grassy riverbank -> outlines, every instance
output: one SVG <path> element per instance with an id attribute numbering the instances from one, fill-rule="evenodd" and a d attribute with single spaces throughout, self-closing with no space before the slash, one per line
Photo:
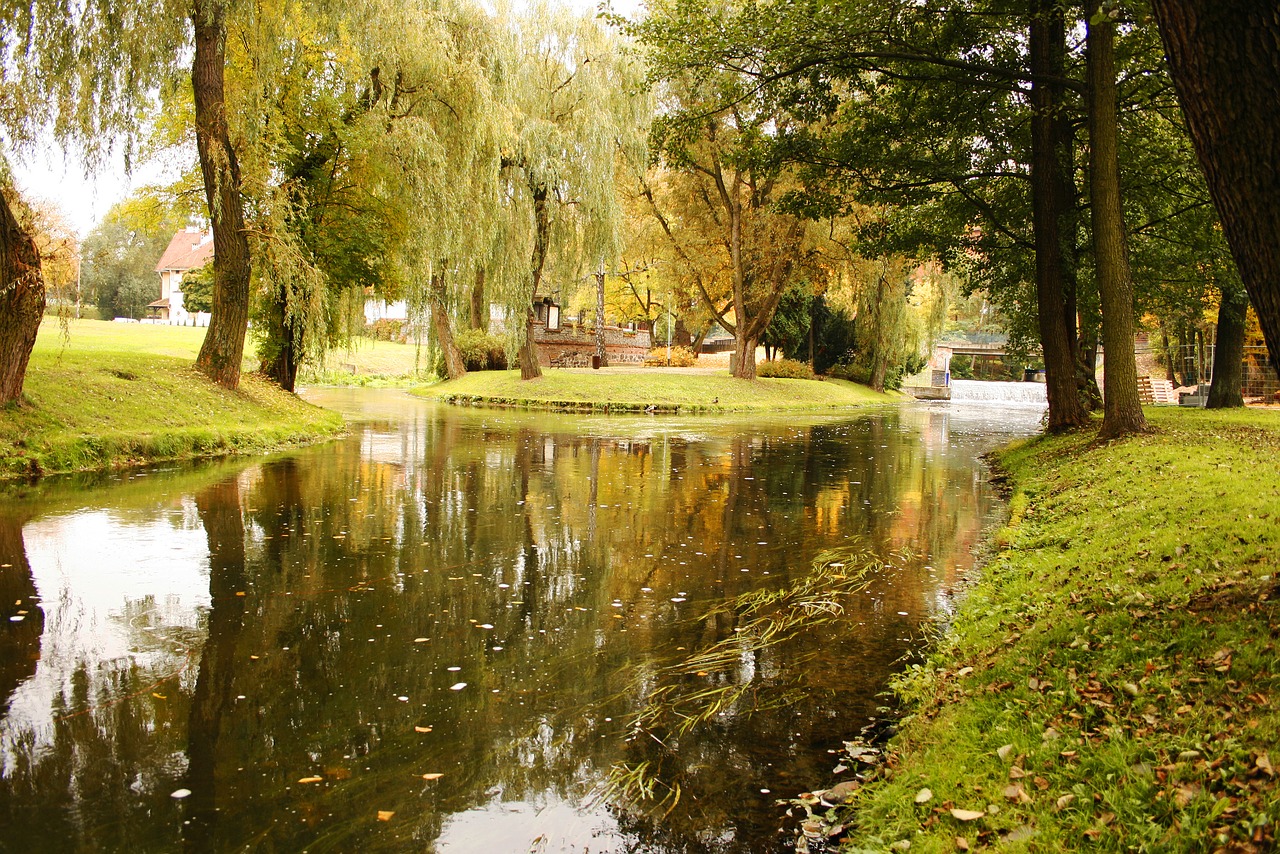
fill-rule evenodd
<path id="1" fill-rule="evenodd" d="M 208 381 L 191 367 L 204 329 L 73 321 L 65 340 L 56 321 L 46 321 L 36 341 L 25 384 L 26 405 L 0 409 L 0 479 L 99 468 L 153 460 L 219 456 L 236 453 L 258 453 L 330 435 L 341 429 L 341 417 L 301 401 L 253 375 L 245 374 L 239 390 L 232 393 Z"/>
<path id="2" fill-rule="evenodd" d="M 947 852 L 987 846 L 1008 850 L 1274 851 L 1280 799 L 1273 763 L 1280 761 L 1280 669 L 1276 668 L 1280 611 L 1280 415 L 1273 412 L 1216 413 L 1149 409 L 1155 434 L 1099 446 L 1091 434 L 1038 438 L 1002 452 L 999 458 L 1013 488 L 1011 525 L 996 536 L 998 549 L 928 661 L 908 672 L 898 686 L 907 711 L 882 778 L 852 795 L 852 807 L 835 818 L 848 828 L 847 850 L 908 850 Z"/>
<path id="3" fill-rule="evenodd" d="M 736 379 L 725 373 L 606 369 L 598 371 L 550 369 L 539 380 L 521 381 L 518 371 L 472 372 L 459 379 L 413 390 L 414 394 L 461 404 L 475 403 L 538 409 L 614 411 L 643 411 L 649 408 L 663 412 L 715 412 L 831 409 L 894 402 L 897 396 L 876 393 L 869 388 L 840 380 L 759 379 L 753 382 Z"/>

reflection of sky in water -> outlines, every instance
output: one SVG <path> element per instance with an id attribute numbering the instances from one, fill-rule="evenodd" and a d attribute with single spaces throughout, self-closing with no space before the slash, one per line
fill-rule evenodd
<path id="1" fill-rule="evenodd" d="M 52 745 L 55 717 L 82 710 L 78 695 L 110 702 L 130 669 L 138 668 L 144 680 L 158 680 L 181 669 L 186 661 L 188 649 L 203 642 L 202 612 L 210 604 L 206 538 L 190 506 L 151 514 L 118 514 L 105 510 L 90 510 L 39 519 L 25 525 L 23 532 L 29 563 L 45 619 L 36 674 L 19 686 L 9 701 L 8 713 L 0 729 L 4 774 L 11 772 L 17 742 L 39 751 Z M 87 681 L 87 686 L 75 685 L 78 674 Z M 189 684 L 195 674 L 183 674 Z"/>
<path id="2" fill-rule="evenodd" d="M 226 819 L 216 839 L 233 848 L 262 833 L 280 850 L 308 847 L 335 820 L 339 840 L 362 849 L 465 851 L 677 851 L 681 830 L 647 825 L 592 796 L 610 765 L 622 757 L 623 720 L 635 710 L 635 677 L 657 685 L 665 665 L 741 628 L 705 616 L 709 607 L 745 592 L 780 587 L 804 576 L 815 551 L 854 542 L 915 550 L 917 557 L 882 572 L 849 608 L 843 634 L 800 644 L 805 678 L 822 689 L 802 706 L 814 720 L 728 709 L 714 738 L 682 744 L 680 760 L 711 812 L 697 834 L 719 834 L 728 851 L 753 851 L 758 832 L 741 813 L 768 814 L 773 797 L 807 788 L 813 773 L 830 774 L 827 747 L 860 725 L 893 661 L 914 642 L 917 621 L 952 609 L 951 591 L 997 507 L 974 460 L 978 453 L 1037 428 L 1040 409 L 915 403 L 877 413 L 623 418 L 441 408 L 394 391 L 334 391 L 317 394 L 360 419 L 348 440 L 209 475 L 187 471 L 132 510 L 114 507 L 111 488 L 73 497 L 84 510 L 35 509 L 22 534 L 45 621 L 36 671 L 16 690 L 1 728 L 0 819 L 19 796 L 3 784 L 29 774 L 32 787 L 67 785 L 62 768 L 87 725 L 108 745 L 70 773 L 131 780 L 115 815 L 79 818 L 94 809 L 87 793 L 50 790 L 44 818 L 90 835 L 137 825 L 129 847 L 160 850 L 182 845 L 182 812 L 168 793 L 186 786 L 189 715 L 203 703 L 219 715 L 221 737 L 213 773 Z M 209 520 L 244 541 L 241 612 L 210 584 Z M 751 653 L 745 645 L 733 664 L 706 678 L 768 687 L 800 685 L 794 664 L 775 652 Z M 361 824 L 358 815 L 375 807 L 396 812 L 392 822 Z M 200 700 L 196 676 L 227 679 Z M 231 504 L 214 503 L 224 484 Z M 445 773 L 423 787 L 424 772 Z"/>

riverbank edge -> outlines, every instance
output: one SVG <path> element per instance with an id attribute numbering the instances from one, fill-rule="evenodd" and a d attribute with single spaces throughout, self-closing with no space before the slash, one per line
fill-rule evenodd
<path id="1" fill-rule="evenodd" d="M 183 359 L 132 356 L 128 370 L 63 365 L 63 370 L 29 372 L 24 403 L 0 408 L 0 484 L 58 474 L 123 468 L 158 462 L 261 455 L 326 440 L 341 434 L 346 424 L 339 414 L 307 403 L 256 374 L 243 374 L 237 391 L 228 390 L 208 380 Z"/>
<path id="2" fill-rule="evenodd" d="M 993 454 L 995 473 L 1010 489 L 1009 522 L 991 538 L 991 554 L 921 663 L 911 665 L 891 686 L 904 712 L 882 764 L 860 765 L 867 784 L 832 789 L 824 800 L 796 801 L 812 814 L 810 850 L 824 850 L 828 834 L 843 839 L 841 851 L 1074 850 L 1264 851 L 1274 849 L 1280 799 L 1271 753 L 1280 739 L 1280 680 L 1275 667 L 1280 629 L 1280 565 L 1280 420 L 1273 413 L 1148 410 L 1153 434 L 1099 444 L 1093 431 L 1024 440 Z"/>
<path id="3" fill-rule="evenodd" d="M 413 388 L 410 394 L 462 406 L 485 406 L 567 412 L 693 414 L 711 414 L 760 411 L 815 412 L 894 404 L 909 399 L 895 393 L 878 393 L 864 386 L 841 380 L 798 380 L 761 378 L 748 382 L 725 374 L 628 373 L 624 374 L 586 373 L 553 370 L 544 373 L 543 380 L 519 381 L 517 371 L 472 372 L 457 380 Z"/>

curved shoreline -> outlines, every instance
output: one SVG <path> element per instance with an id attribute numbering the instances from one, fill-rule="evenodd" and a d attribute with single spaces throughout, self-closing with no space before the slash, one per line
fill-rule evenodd
<path id="1" fill-rule="evenodd" d="M 841 788 L 836 808 L 804 807 L 822 829 L 835 829 L 858 850 L 951 852 L 998 845 L 1002 850 L 1100 849 L 1267 850 L 1276 843 L 1280 790 L 1269 753 L 1280 740 L 1279 676 L 1274 667 L 1280 623 L 1280 418 L 1268 412 L 1147 409 L 1156 433 L 1100 445 L 1091 431 L 1019 441 L 994 456 L 1012 488 L 1009 524 L 992 536 L 992 554 L 935 646 L 892 686 L 905 711 L 881 765 L 863 769 L 869 783 Z"/>
<path id="2" fill-rule="evenodd" d="M 824 411 L 892 404 L 903 399 L 896 394 L 880 394 L 866 387 L 840 380 L 803 380 L 762 378 L 748 382 L 727 375 L 692 369 L 686 372 L 666 371 L 552 369 L 536 380 L 520 381 L 518 371 L 471 372 L 461 378 L 411 390 L 411 394 L 457 405 L 476 405 L 575 412 L 590 412 L 707 414 L 760 411 Z"/>

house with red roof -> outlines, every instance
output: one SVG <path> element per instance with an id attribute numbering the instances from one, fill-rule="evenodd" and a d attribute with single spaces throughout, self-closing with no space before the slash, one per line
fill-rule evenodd
<path id="1" fill-rule="evenodd" d="M 209 315 L 203 312 L 195 313 L 187 311 L 183 304 L 181 285 L 184 274 L 202 267 L 213 260 L 214 250 L 212 233 L 188 226 L 174 235 L 155 268 L 160 276 L 160 298 L 148 304 L 149 313 L 155 321 L 175 325 L 208 326 Z"/>

